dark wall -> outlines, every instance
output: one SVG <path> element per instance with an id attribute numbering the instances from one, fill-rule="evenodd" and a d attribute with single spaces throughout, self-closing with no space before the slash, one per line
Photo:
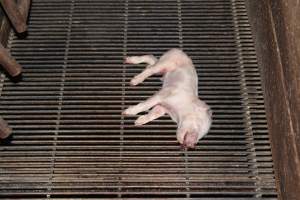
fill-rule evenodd
<path id="1" fill-rule="evenodd" d="M 253 30 L 253 34 L 255 38 L 258 59 L 260 64 L 264 82 L 265 101 L 269 128 L 272 145 L 272 151 L 277 179 L 277 185 L 280 192 L 280 198 L 290 200 L 300 198 L 300 0 L 279 0 L 275 1 L 267 0 L 247 0 L 248 12 Z"/>

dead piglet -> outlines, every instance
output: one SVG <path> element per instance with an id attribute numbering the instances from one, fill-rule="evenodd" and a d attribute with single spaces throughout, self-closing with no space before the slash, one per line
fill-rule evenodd
<path id="1" fill-rule="evenodd" d="M 144 71 L 136 76 L 130 81 L 131 85 L 137 85 L 142 82 L 148 77 L 154 74 L 163 74 L 163 86 L 161 90 L 145 101 L 133 106 L 131 106 L 122 113 L 125 115 L 135 115 L 141 112 L 149 110 L 148 114 L 140 116 L 135 122 L 135 125 L 142 125 L 160 117 L 167 113 L 178 124 L 177 135 L 177 139 L 184 148 L 194 148 L 198 141 L 209 131 L 212 121 L 212 113 L 208 105 L 198 98 L 198 77 L 192 61 L 184 52 L 178 49 L 172 49 L 167 52 L 158 60 L 152 55 L 126 57 L 125 63 L 134 64 L 147 63 L 148 65 Z"/>

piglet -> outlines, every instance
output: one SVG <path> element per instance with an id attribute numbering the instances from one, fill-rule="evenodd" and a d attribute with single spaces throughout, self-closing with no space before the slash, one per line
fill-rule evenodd
<path id="1" fill-rule="evenodd" d="M 190 148 L 194 148 L 198 141 L 209 131 L 212 121 L 212 113 L 209 106 L 198 98 L 198 79 L 196 71 L 192 61 L 184 52 L 179 49 L 171 49 L 161 56 L 162 57 L 158 60 L 152 55 L 125 57 L 125 63 L 134 64 L 147 63 L 148 65 L 144 71 L 136 76 L 131 80 L 130 84 L 134 86 L 140 84 L 148 77 L 154 74 L 163 74 L 163 86 L 161 90 L 145 101 L 126 109 L 122 114 L 127 115 L 135 115 L 141 112 L 151 109 L 147 114 L 141 116 L 135 121 L 135 125 L 139 126 L 145 124 L 162 116 L 167 113 L 178 124 L 177 135 L 177 139 L 184 149 Z"/>

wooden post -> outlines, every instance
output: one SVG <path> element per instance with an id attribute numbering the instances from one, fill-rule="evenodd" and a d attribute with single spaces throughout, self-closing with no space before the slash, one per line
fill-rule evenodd
<path id="1" fill-rule="evenodd" d="M 26 31 L 27 29 L 26 20 L 24 17 L 24 16 L 26 12 L 22 10 L 23 14 L 19 11 L 18 7 L 14 0 L 1 0 L 2 7 L 3 7 L 7 15 L 15 29 L 18 33 L 22 33 Z"/>
<path id="2" fill-rule="evenodd" d="M 9 53 L 7 49 L 5 49 L 0 43 L 0 63 L 12 77 L 15 77 L 21 74 L 22 70 L 22 69 L 21 65 L 18 64 L 15 59 L 12 58 Z"/>
<path id="3" fill-rule="evenodd" d="M 12 131 L 11 127 L 10 129 L 7 123 L 0 117 L 0 139 L 4 139 L 8 137 L 12 132 Z"/>
<path id="4" fill-rule="evenodd" d="M 276 178 L 280 196 L 280 199 L 285 200 L 300 199 L 300 5 L 299 1 L 291 0 L 247 0 L 247 5 L 249 17 L 251 23 L 256 45 L 258 61 L 262 71 L 265 98 L 265 102 L 267 113 L 268 123 L 272 147 L 272 153 L 275 166 Z"/>
<path id="5" fill-rule="evenodd" d="M 25 21 L 26 22 L 27 20 L 30 8 L 31 0 L 18 0 L 18 8 L 21 14 Z"/>

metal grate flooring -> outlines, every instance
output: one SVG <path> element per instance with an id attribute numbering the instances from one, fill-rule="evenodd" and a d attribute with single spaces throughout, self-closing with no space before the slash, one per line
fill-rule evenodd
<path id="1" fill-rule="evenodd" d="M 16 84 L 11 82 L 2 73 L 0 81 L 0 115 L 6 119 L 14 130 L 12 144 L 0 143 L 0 198 L 15 199 L 155 199 L 277 199 L 273 169 L 260 76 L 257 64 L 254 46 L 243 0 L 58 0 L 33 0 L 28 38 L 24 40 L 16 38 L 12 32 L 8 43 L 13 55 L 24 67 L 23 80 Z M 129 86 L 129 80 L 143 69 L 144 65 L 136 66 L 123 64 L 123 57 L 129 55 L 153 54 L 159 56 L 167 50 L 174 47 L 182 48 L 194 60 L 199 76 L 199 95 L 213 108 L 213 127 L 207 136 L 199 142 L 196 150 L 183 151 L 175 140 L 176 125 L 166 116 L 142 127 L 133 127 L 134 118 L 124 118 L 120 114 L 127 106 L 138 103 L 150 96 L 162 86 L 159 77 L 152 77 L 136 88 Z"/>

